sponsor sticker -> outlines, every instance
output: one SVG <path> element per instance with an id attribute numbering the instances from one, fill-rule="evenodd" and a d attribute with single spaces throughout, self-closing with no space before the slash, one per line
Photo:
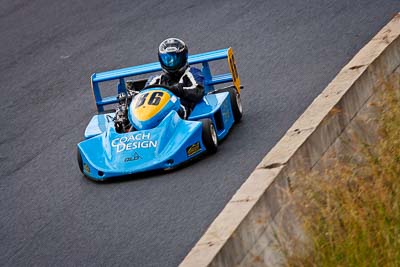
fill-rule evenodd
<path id="1" fill-rule="evenodd" d="M 137 160 L 142 159 L 142 158 L 136 151 L 132 157 L 128 157 L 124 159 L 124 162 L 136 161 Z"/>
<path id="2" fill-rule="evenodd" d="M 228 101 L 225 101 L 223 105 L 223 109 L 222 107 L 223 112 L 222 113 L 223 119 L 225 123 L 229 121 L 230 115 L 229 107 L 228 105 Z"/>
<path id="3" fill-rule="evenodd" d="M 84 164 L 84 170 L 86 173 L 90 173 L 90 168 L 85 162 Z"/>
<path id="4" fill-rule="evenodd" d="M 186 149 L 187 155 L 188 157 L 193 155 L 200 151 L 201 150 L 200 146 L 200 142 L 197 142 L 193 144 L 186 148 L 188 149 Z"/>

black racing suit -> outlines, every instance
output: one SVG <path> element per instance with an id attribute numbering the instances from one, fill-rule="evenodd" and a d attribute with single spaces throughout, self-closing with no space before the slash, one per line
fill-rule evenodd
<path id="1" fill-rule="evenodd" d="M 180 98 L 182 106 L 181 110 L 178 112 L 181 117 L 185 119 L 188 117 L 195 104 L 202 99 L 204 92 L 203 82 L 204 78 L 201 71 L 196 68 L 189 67 L 180 75 L 172 75 L 167 73 L 163 73 L 157 76 L 153 76 L 148 79 L 146 86 L 158 84 L 168 86 L 173 94 Z M 116 131 L 119 132 L 126 132 L 131 130 L 131 126 L 127 115 L 128 107 L 130 100 L 130 93 L 128 89 L 128 97 L 126 100 L 123 95 L 118 97 L 120 103 L 114 119 Z"/>
<path id="2" fill-rule="evenodd" d="M 182 117 L 186 119 L 196 103 L 201 100 L 204 94 L 204 89 L 203 84 L 204 78 L 201 71 L 197 68 L 187 67 L 183 74 L 175 76 L 167 73 L 162 73 L 161 75 L 149 78 L 146 86 L 151 85 L 157 84 L 169 86 L 172 93 L 179 97 L 185 113 L 186 114 Z"/>

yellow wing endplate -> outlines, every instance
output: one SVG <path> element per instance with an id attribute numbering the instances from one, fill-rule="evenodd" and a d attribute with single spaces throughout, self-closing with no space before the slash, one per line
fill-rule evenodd
<path id="1" fill-rule="evenodd" d="M 234 85 L 238 93 L 240 93 L 240 79 L 238 75 L 235 58 L 234 57 L 232 48 L 229 48 L 228 51 L 228 62 L 231 74 L 232 74 L 233 85 Z"/>

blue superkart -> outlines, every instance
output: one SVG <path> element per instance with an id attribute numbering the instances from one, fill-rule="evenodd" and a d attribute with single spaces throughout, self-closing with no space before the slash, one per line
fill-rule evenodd
<path id="1" fill-rule="evenodd" d="M 240 95 L 241 86 L 237 71 L 232 49 L 228 48 L 220 50 L 189 56 L 188 61 L 190 65 L 201 64 L 201 70 L 204 77 L 205 96 L 194 108 L 187 119 L 182 119 L 178 114 L 180 106 L 180 100 L 165 86 L 155 85 L 148 87 L 144 87 L 146 80 L 141 79 L 133 80 L 133 85 L 139 92 L 134 97 L 129 105 L 128 118 L 134 130 L 126 133 L 117 133 L 114 126 L 115 110 L 105 111 L 104 106 L 118 103 L 117 95 L 102 97 L 100 90 L 100 84 L 111 81 L 116 81 L 117 93 L 126 92 L 126 85 L 125 78 L 130 78 L 140 75 L 161 71 L 159 62 L 93 74 L 91 78 L 91 82 L 97 108 L 99 114 L 93 116 L 84 133 L 84 140 L 77 145 L 78 163 L 83 174 L 89 178 L 98 181 L 108 180 L 113 177 L 122 176 L 156 170 L 171 169 L 194 158 L 207 152 L 214 154 L 217 150 L 218 142 L 226 136 L 234 123 L 240 121 L 242 114 Z M 209 63 L 218 60 L 227 60 L 230 73 L 212 75 Z M 214 86 L 227 83 L 228 86 L 220 88 Z"/>

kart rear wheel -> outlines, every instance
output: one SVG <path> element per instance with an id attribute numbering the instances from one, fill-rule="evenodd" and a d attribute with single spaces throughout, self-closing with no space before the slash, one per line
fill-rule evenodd
<path id="1" fill-rule="evenodd" d="M 207 151 L 211 154 L 216 153 L 218 145 L 218 140 L 217 135 L 214 124 L 212 123 L 211 119 L 201 119 L 202 125 L 202 140 L 205 147 Z"/>
<path id="2" fill-rule="evenodd" d="M 235 89 L 231 88 L 229 90 L 232 109 L 234 119 L 236 123 L 240 121 L 242 117 L 243 109 L 242 111 L 242 106 L 241 102 L 240 95 Z"/>
<path id="3" fill-rule="evenodd" d="M 243 111 L 241 102 L 240 95 L 236 90 L 235 88 L 231 87 L 227 88 L 224 88 L 216 91 L 217 93 L 224 92 L 229 92 L 230 96 L 230 101 L 231 103 L 233 116 L 236 123 L 240 122 L 240 121 L 242 117 Z"/>

